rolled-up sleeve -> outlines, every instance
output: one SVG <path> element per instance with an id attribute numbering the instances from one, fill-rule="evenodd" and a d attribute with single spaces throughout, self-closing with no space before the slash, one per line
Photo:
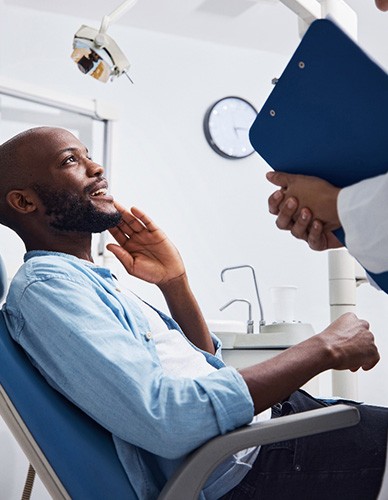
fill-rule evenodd
<path id="1" fill-rule="evenodd" d="M 177 458 L 188 453 L 213 437 L 227 432 L 250 422 L 254 413 L 252 400 L 244 380 L 236 370 L 230 367 L 223 367 L 207 376 L 195 379 L 170 377 L 165 375 L 157 359 L 150 350 L 150 339 L 132 330 L 130 322 L 126 323 L 122 320 L 120 309 L 110 306 L 84 282 L 61 278 L 50 278 L 30 283 L 25 289 L 17 308 L 7 307 L 7 318 L 14 336 L 30 356 L 32 361 L 53 386 L 113 434 L 124 440 L 165 458 Z"/>

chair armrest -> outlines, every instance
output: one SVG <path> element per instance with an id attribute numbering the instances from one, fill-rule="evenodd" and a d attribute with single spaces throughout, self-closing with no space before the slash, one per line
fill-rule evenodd
<path id="1" fill-rule="evenodd" d="M 263 445 L 311 435 L 356 425 L 361 420 L 356 407 L 339 404 L 336 405 L 286 416 L 259 423 L 252 424 L 227 434 L 214 438 L 192 453 L 178 469 L 166 484 L 157 500 L 196 500 L 209 476 L 217 466 L 229 457 L 240 450 L 254 446 Z"/>

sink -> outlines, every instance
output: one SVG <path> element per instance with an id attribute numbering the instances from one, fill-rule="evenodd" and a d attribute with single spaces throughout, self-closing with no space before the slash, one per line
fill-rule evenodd
<path id="1" fill-rule="evenodd" d="M 239 331 L 218 331 L 215 328 L 211 330 L 222 340 L 223 349 L 284 349 L 303 341 L 315 334 L 311 324 L 296 322 L 290 323 L 276 323 L 262 326 L 261 333 L 249 334 Z"/>
<path id="2" fill-rule="evenodd" d="M 235 344 L 236 336 L 240 334 L 246 334 L 246 328 L 247 330 L 246 322 L 242 321 L 222 320 L 207 320 L 206 322 L 209 329 L 219 337 L 222 342 L 222 348 L 233 349 Z"/>

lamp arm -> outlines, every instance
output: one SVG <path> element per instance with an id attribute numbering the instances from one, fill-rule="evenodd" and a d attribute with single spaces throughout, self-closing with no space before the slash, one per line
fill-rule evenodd
<path id="1" fill-rule="evenodd" d="M 111 24 L 119 19 L 123 15 L 132 7 L 136 4 L 137 0 L 126 0 L 113 11 L 109 14 L 103 17 L 99 31 L 99 34 L 104 35 Z"/>
<path id="2" fill-rule="evenodd" d="M 348 35 L 357 41 L 357 16 L 355 11 L 347 4 L 345 0 L 280 0 L 283 4 L 291 10 L 298 16 L 299 32 L 301 39 L 309 26 L 314 20 L 322 18 L 329 17 L 333 20 L 346 31 Z"/>
<path id="3" fill-rule="evenodd" d="M 319 1 L 315 0 L 280 0 L 285 5 L 291 10 L 300 18 L 310 24 L 314 20 L 321 18 L 322 16 L 321 12 L 322 8 Z"/>

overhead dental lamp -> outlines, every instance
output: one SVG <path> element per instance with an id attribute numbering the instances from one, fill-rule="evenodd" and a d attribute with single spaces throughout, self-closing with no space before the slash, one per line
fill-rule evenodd
<path id="1" fill-rule="evenodd" d="M 130 66 L 129 62 L 124 54 L 113 39 L 106 34 L 108 27 L 119 18 L 137 2 L 137 0 L 126 0 L 110 14 L 103 17 L 99 30 L 85 25 L 81 26 L 74 36 L 73 45 L 73 50 L 71 57 L 76 63 L 81 72 L 89 75 L 102 82 L 111 81 L 124 74 L 132 81 L 127 72 Z"/>

